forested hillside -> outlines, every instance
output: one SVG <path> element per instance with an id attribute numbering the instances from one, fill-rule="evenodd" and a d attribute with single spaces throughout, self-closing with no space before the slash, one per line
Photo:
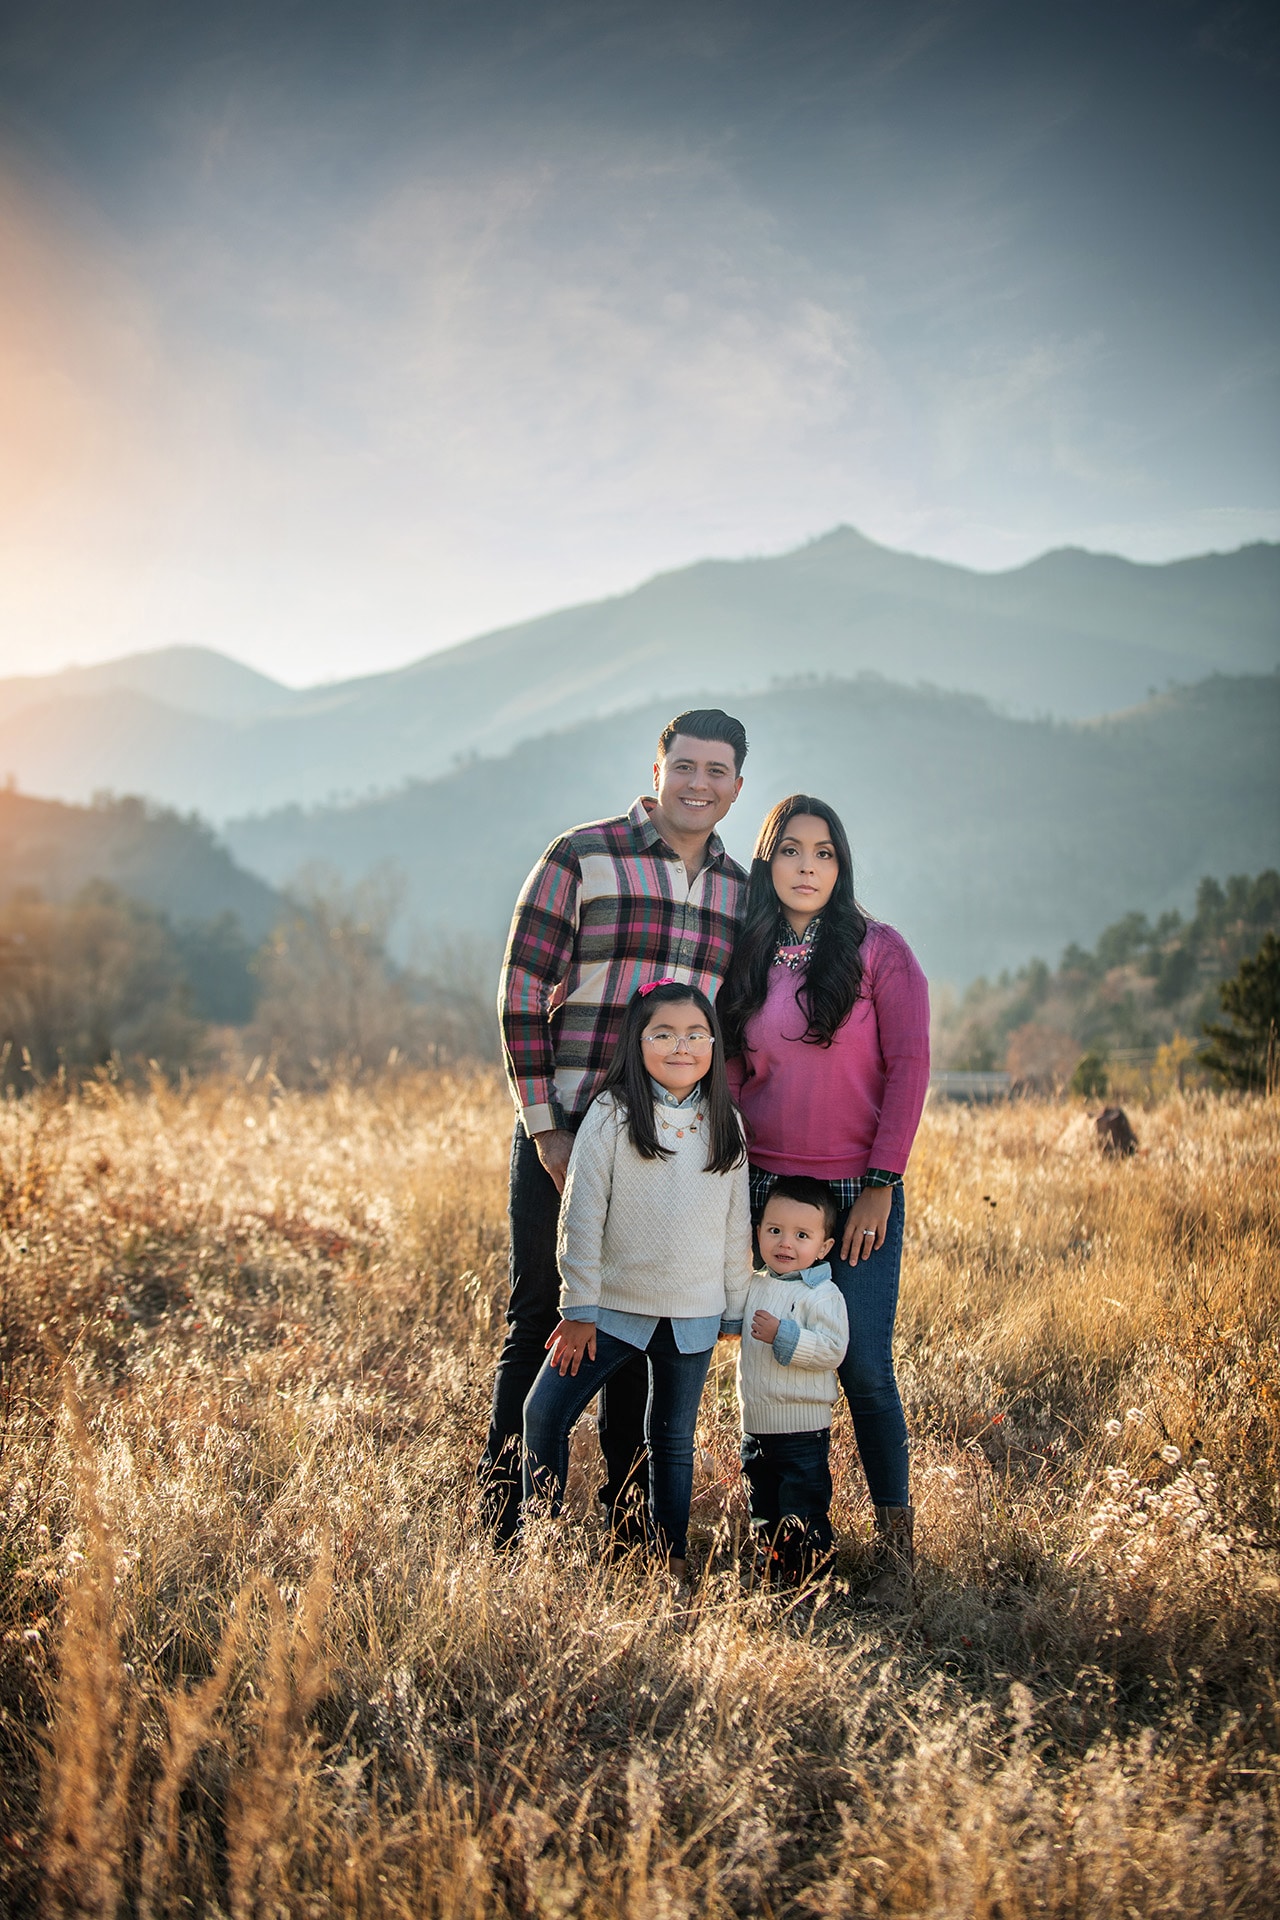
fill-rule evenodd
<path id="1" fill-rule="evenodd" d="M 11 789 L 0 789 L 0 902 L 26 888 L 53 902 L 67 902 L 89 881 L 104 882 L 179 922 L 212 920 L 231 913 L 256 946 L 279 917 L 280 901 L 273 887 L 239 866 L 205 823 L 134 797 L 105 796 L 87 808 L 34 798 Z"/>
<path id="2" fill-rule="evenodd" d="M 1153 920 L 1133 910 L 1105 929 L 1091 949 L 1072 941 L 1054 969 L 1041 957 L 994 981 L 979 976 L 957 1000 L 945 997 L 935 1009 L 934 1046 L 936 1065 L 959 1069 L 1008 1068 L 1020 1081 L 1062 1085 L 1075 1073 L 1080 1084 L 1105 1091 L 1108 1064 L 1168 1048 L 1168 1068 L 1175 1076 L 1189 1068 L 1202 1045 L 1204 1026 L 1221 1018 L 1220 986 L 1256 953 L 1267 933 L 1280 933 L 1280 873 L 1273 869 L 1254 876 L 1202 877 L 1190 917 L 1171 910 Z M 1082 1054 L 1089 1057 L 1082 1075 L 1079 1071 Z"/>
<path id="3" fill-rule="evenodd" d="M 123 798 L 83 809 L 0 792 L 0 1086 L 23 1088 L 56 1075 L 175 1073 L 255 1050 L 298 1083 L 341 1066 L 347 1072 L 395 1059 L 426 1062 L 493 1052 L 492 986 L 457 948 L 412 971 L 392 962 L 386 939 L 399 902 L 396 883 L 377 877 L 350 886 L 300 878 L 286 898 L 238 867 L 205 825 Z"/>
<path id="4" fill-rule="evenodd" d="M 976 699 L 881 682 L 781 680 L 773 690 L 734 701 L 751 739 L 743 794 L 724 826 L 729 847 L 744 859 L 767 806 L 789 790 L 817 791 L 841 811 L 852 835 L 861 892 L 871 910 L 903 928 L 937 983 L 997 974 L 1077 940 L 1088 943 L 1126 911 L 1187 911 L 1202 874 L 1257 871 L 1280 862 L 1280 793 L 1274 744 L 1280 736 L 1280 676 L 1208 680 L 1103 721 L 1073 724 L 1011 719 Z M 664 703 L 527 742 L 499 759 L 474 761 L 445 778 L 349 808 L 297 809 L 231 823 L 225 836 L 240 861 L 277 885 L 319 858 L 353 880 L 384 860 L 405 877 L 404 954 L 412 929 L 501 943 L 519 883 L 550 838 L 571 823 L 624 809 L 649 785 L 656 735 L 672 710 Z"/>

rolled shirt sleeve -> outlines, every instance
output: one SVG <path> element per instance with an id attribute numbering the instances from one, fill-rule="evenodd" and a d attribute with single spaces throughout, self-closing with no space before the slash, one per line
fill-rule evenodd
<path id="1" fill-rule="evenodd" d="M 824 1289 L 811 1308 L 812 1326 L 802 1326 L 793 1319 L 783 1319 L 773 1344 L 774 1355 L 780 1364 L 820 1372 L 836 1370 L 844 1360 L 848 1345 L 849 1334 L 847 1312 L 843 1298 L 834 1287 Z"/>
<path id="2" fill-rule="evenodd" d="M 530 1137 L 562 1124 L 555 1098 L 555 1060 L 549 1021 L 552 996 L 569 971 L 578 925 L 582 868 L 568 839 L 554 841 L 526 880 L 513 915 L 499 988 L 498 1007 L 507 1079 L 525 1131 Z"/>

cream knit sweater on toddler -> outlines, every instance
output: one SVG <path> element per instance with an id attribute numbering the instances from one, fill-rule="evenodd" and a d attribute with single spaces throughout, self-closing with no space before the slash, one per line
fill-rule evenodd
<path id="1" fill-rule="evenodd" d="M 824 1261 L 804 1271 L 782 1277 L 769 1272 L 752 1274 L 745 1298 L 738 1372 L 743 1432 L 755 1435 L 811 1432 L 829 1427 L 838 1388 L 836 1369 L 844 1359 L 850 1337 L 845 1300 L 832 1279 L 829 1265 Z M 752 1316 L 761 1308 L 782 1322 L 772 1345 L 755 1339 L 751 1332 Z"/>
<path id="2" fill-rule="evenodd" d="M 745 1162 L 726 1175 L 706 1172 L 707 1122 L 690 1127 L 691 1110 L 655 1105 L 659 1142 L 673 1150 L 670 1158 L 641 1159 L 628 1139 L 625 1113 L 610 1094 L 601 1095 L 588 1110 L 574 1141 L 561 1207 L 557 1254 L 561 1279 L 560 1310 L 602 1306 L 616 1311 L 676 1318 L 739 1317 L 751 1266 L 748 1178 Z"/>

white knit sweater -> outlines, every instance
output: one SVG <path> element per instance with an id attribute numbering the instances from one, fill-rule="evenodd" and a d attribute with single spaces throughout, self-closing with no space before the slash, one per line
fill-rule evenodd
<path id="1" fill-rule="evenodd" d="M 672 1157 L 643 1160 L 627 1138 L 625 1114 L 609 1093 L 591 1105 L 577 1134 L 571 1156 L 560 1215 L 557 1256 L 561 1279 L 560 1311 L 588 1307 L 673 1318 L 739 1315 L 751 1265 L 748 1177 L 745 1163 L 726 1175 L 706 1172 L 706 1122 L 690 1131 L 690 1110 L 655 1106 L 660 1143 L 673 1149 Z"/>
<path id="2" fill-rule="evenodd" d="M 745 1298 L 738 1375 L 743 1431 L 749 1434 L 801 1433 L 829 1428 L 838 1386 L 836 1370 L 845 1357 L 850 1333 L 845 1302 L 825 1262 L 806 1271 L 781 1277 L 768 1272 L 752 1274 Z M 762 1308 L 782 1323 L 772 1345 L 755 1339 L 750 1331 L 753 1314 Z"/>

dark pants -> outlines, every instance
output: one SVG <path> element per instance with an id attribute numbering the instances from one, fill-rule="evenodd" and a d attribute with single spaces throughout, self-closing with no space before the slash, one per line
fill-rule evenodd
<path id="1" fill-rule="evenodd" d="M 522 1487 L 522 1446 L 524 1403 L 546 1358 L 546 1342 L 559 1320 L 559 1277 L 555 1259 L 560 1196 L 518 1120 L 512 1146 L 509 1199 L 510 1241 L 507 1331 L 495 1374 L 490 1427 L 479 1469 L 487 1524 L 500 1544 L 511 1538 L 517 1528 Z M 633 1359 L 611 1376 L 601 1398 L 599 1437 L 608 1476 L 601 1497 L 613 1520 L 633 1498 L 643 1500 L 645 1453 L 644 1433 L 650 1374 L 644 1354 L 636 1350 Z"/>
<path id="2" fill-rule="evenodd" d="M 671 1556 L 683 1559 L 687 1553 L 687 1532 L 693 1481 L 694 1442 L 698 1412 L 713 1349 L 692 1353 L 679 1352 L 669 1318 L 660 1319 L 641 1360 L 651 1385 L 645 1436 L 649 1452 L 650 1508 L 655 1539 Z M 639 1350 L 599 1329 L 594 1360 L 583 1357 L 576 1377 L 544 1364 L 527 1399 L 524 1412 L 525 1462 L 525 1499 L 546 1498 L 553 1514 L 559 1510 L 568 1471 L 568 1442 L 572 1427 L 591 1399 L 633 1364 Z"/>
<path id="3" fill-rule="evenodd" d="M 904 1239 L 904 1201 L 902 1185 L 895 1186 L 884 1244 L 857 1266 L 838 1258 L 847 1213 L 842 1217 L 830 1258 L 833 1280 L 845 1299 L 850 1329 L 849 1347 L 837 1374 L 850 1408 L 857 1446 L 873 1504 L 901 1508 L 909 1504 L 908 1433 L 893 1364 L 893 1342 Z"/>
<path id="4" fill-rule="evenodd" d="M 835 1542 L 829 1516 L 832 1488 L 829 1461 L 829 1428 L 816 1431 L 743 1436 L 741 1459 L 748 1486 L 751 1527 L 769 1551 L 769 1574 L 786 1579 L 797 1578 L 831 1556 Z"/>

